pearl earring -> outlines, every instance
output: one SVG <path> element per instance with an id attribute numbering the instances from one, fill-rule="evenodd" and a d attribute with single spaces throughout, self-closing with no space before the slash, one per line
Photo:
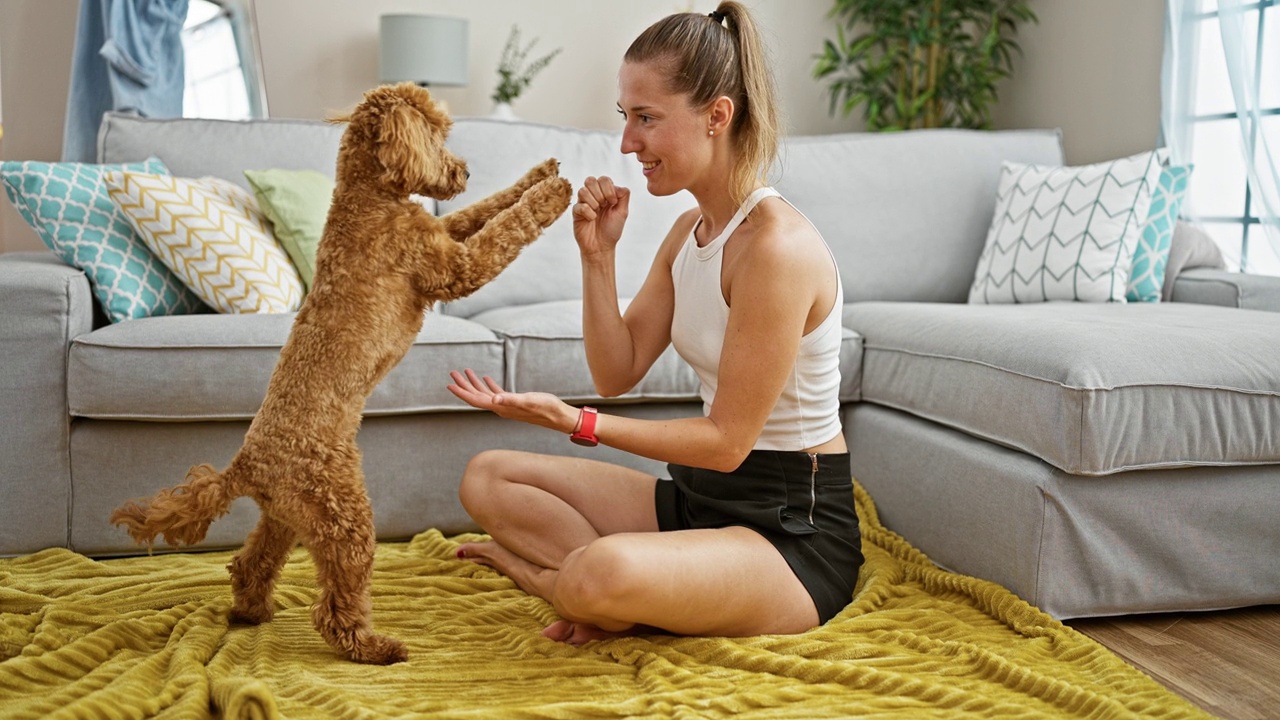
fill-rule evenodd
<path id="1" fill-rule="evenodd" d="M 708 133 L 709 136 L 714 136 L 714 130 L 709 130 Z"/>

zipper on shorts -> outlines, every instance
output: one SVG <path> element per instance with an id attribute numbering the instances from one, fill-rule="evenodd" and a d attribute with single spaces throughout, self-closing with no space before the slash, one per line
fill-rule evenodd
<path id="1" fill-rule="evenodd" d="M 810 525 L 814 525 L 814 514 L 816 503 L 816 475 L 818 471 L 818 457 L 816 453 L 808 453 L 810 457 L 812 465 L 810 489 L 811 493 L 811 502 L 809 510 L 808 518 Z"/>

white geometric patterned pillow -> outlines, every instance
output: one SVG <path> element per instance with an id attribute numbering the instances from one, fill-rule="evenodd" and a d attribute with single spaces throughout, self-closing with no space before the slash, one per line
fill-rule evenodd
<path id="1" fill-rule="evenodd" d="M 275 313 L 296 311 L 301 305 L 304 289 L 301 277 L 271 232 L 251 193 L 230 182 L 214 177 L 192 179 L 137 172 L 112 172 L 106 176 L 111 198 L 154 254 L 208 305 L 223 313 Z"/>
<path id="2" fill-rule="evenodd" d="M 76 163 L 6 162 L 0 165 L 0 175 L 8 198 L 45 244 L 65 262 L 85 272 L 97 300 L 111 322 L 154 316 L 188 314 L 208 309 L 163 263 L 156 259 L 110 199 L 103 175 L 107 171 L 129 170 L 167 175 L 167 168 L 155 157 L 144 162 L 122 165 L 103 165 Z"/>
<path id="3" fill-rule="evenodd" d="M 1163 149 L 1109 162 L 1077 167 L 1048 167 L 1005 162 L 1002 168 L 996 208 L 969 296 L 969 303 L 1020 303 L 1058 300 L 1096 302 L 1123 302 L 1134 253 L 1168 151 Z"/>

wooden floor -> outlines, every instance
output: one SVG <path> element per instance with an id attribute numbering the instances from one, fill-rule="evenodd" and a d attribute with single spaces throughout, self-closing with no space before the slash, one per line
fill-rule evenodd
<path id="1" fill-rule="evenodd" d="M 1139 669 L 1211 714 L 1231 720 L 1269 720 L 1280 717 L 1280 605 L 1208 613 L 1185 613 L 1074 620 L 1066 623 L 1102 644 Z"/>

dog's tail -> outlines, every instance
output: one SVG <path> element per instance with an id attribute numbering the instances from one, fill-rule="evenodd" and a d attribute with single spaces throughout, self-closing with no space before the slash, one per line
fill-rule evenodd
<path id="1" fill-rule="evenodd" d="M 167 543 L 175 545 L 191 545 L 203 540 L 211 523 L 226 513 L 237 494 L 225 475 L 231 471 L 219 473 L 212 466 L 205 464 L 190 468 L 183 484 L 161 491 L 149 499 L 127 502 L 112 513 L 110 523 L 123 526 L 138 544 L 152 545 L 157 536 L 162 536 Z"/>

